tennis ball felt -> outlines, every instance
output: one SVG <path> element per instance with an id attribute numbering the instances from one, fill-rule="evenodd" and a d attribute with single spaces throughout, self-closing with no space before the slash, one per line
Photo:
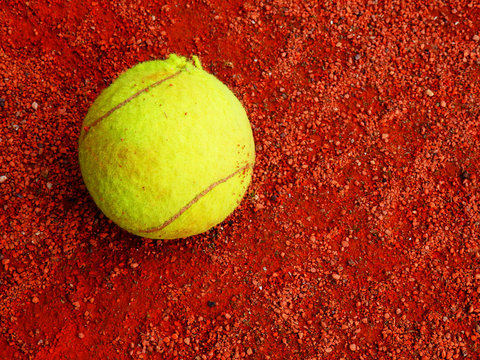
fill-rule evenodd
<path id="1" fill-rule="evenodd" d="M 186 237 L 201 233 L 223 221 L 239 204 L 250 182 L 255 158 L 254 142 L 249 121 L 242 105 L 232 92 L 214 76 L 203 70 L 198 58 L 188 59 L 172 54 L 165 60 L 148 61 L 137 65 L 122 74 L 100 94 L 90 108 L 84 120 L 79 140 L 79 162 L 85 184 L 95 202 L 105 215 L 118 225 L 131 233 L 148 238 L 170 239 Z"/>

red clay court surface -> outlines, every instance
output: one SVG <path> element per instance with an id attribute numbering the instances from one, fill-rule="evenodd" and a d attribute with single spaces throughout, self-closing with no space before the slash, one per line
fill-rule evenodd
<path id="1" fill-rule="evenodd" d="M 480 359 L 480 173 L 480 4 L 474 1 L 323 1 L 275 0 L 115 1 L 3 0 L 0 15 L 0 359 L 344 359 Z M 252 183 L 240 207 L 220 225 L 202 235 L 173 241 L 147 240 L 128 234 L 106 219 L 96 207 L 83 184 L 77 160 L 77 143 L 83 118 L 96 96 L 126 69 L 143 60 L 164 58 L 170 53 L 199 56 L 205 69 L 227 84 L 244 105 L 250 118 L 256 143 L 257 159 Z"/>

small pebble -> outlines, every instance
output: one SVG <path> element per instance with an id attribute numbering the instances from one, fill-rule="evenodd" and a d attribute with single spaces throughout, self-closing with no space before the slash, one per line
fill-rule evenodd
<path id="1" fill-rule="evenodd" d="M 37 296 L 33 296 L 32 298 L 32 302 L 36 304 L 37 303 L 39 302 L 39 298 Z"/>
<path id="2" fill-rule="evenodd" d="M 0 176 L 0 184 L 6 181 L 7 179 L 7 177 L 3 175 L 4 176 Z"/>
<path id="3" fill-rule="evenodd" d="M 356 351 L 357 349 L 357 348 L 356 344 L 350 344 L 349 347 L 351 351 Z"/>
<path id="4" fill-rule="evenodd" d="M 83 339 L 85 335 L 81 332 L 79 334 L 78 332 L 78 337 L 81 339 Z"/>
<path id="5" fill-rule="evenodd" d="M 338 280 L 340 279 L 340 275 L 335 273 L 333 274 L 332 275 L 333 279 Z"/>
<path id="6" fill-rule="evenodd" d="M 425 93 L 427 93 L 425 94 L 431 97 L 434 96 L 433 90 L 432 92 L 430 89 L 427 89 Z"/>
<path id="7" fill-rule="evenodd" d="M 473 36 L 473 40 L 475 41 L 479 41 L 480 40 L 480 36 L 476 34 L 476 35 Z"/>
<path id="8" fill-rule="evenodd" d="M 31 105 L 31 107 L 35 110 L 39 109 L 38 108 L 38 103 L 34 101 Z"/>

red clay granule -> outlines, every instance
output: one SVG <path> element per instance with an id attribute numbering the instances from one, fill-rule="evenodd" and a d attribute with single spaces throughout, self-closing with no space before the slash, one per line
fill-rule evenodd
<path id="1" fill-rule="evenodd" d="M 5 0 L 0 10 L 0 359 L 476 359 L 480 346 L 480 195 L 479 191 L 480 135 L 480 7 L 475 1 L 348 1 L 278 0 L 140 1 L 87 2 L 83 1 Z M 77 142 L 83 117 L 94 98 L 124 70 L 143 60 L 164 58 L 169 53 L 199 56 L 205 68 L 226 83 L 243 102 L 253 126 L 258 155 L 253 182 L 240 208 L 223 223 L 201 236 L 164 242 L 138 238 L 119 229 L 100 213 L 83 185 L 77 159 Z"/>

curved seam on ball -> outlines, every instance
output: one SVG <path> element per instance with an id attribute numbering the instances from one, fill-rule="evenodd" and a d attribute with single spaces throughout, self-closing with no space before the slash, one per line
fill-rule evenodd
<path id="1" fill-rule="evenodd" d="M 183 70 L 180 70 L 175 73 L 152 84 L 140 90 L 128 98 L 118 104 L 112 108 L 103 115 L 98 118 L 89 126 L 85 126 L 84 130 L 85 130 L 83 137 L 80 141 L 84 138 L 91 128 L 99 124 L 103 120 L 109 116 L 114 112 L 124 106 L 143 93 L 150 90 L 151 88 L 155 87 L 172 78 L 180 74 Z"/>
<path id="2" fill-rule="evenodd" d="M 146 233 L 150 233 L 160 231 L 169 225 L 178 218 L 184 213 L 192 206 L 216 187 L 232 178 L 239 173 L 249 168 L 253 168 L 253 164 L 247 164 L 226 177 L 216 181 L 194 197 L 192 200 L 183 207 L 174 215 L 162 224 L 160 226 L 144 230 L 140 230 L 137 232 Z"/>

